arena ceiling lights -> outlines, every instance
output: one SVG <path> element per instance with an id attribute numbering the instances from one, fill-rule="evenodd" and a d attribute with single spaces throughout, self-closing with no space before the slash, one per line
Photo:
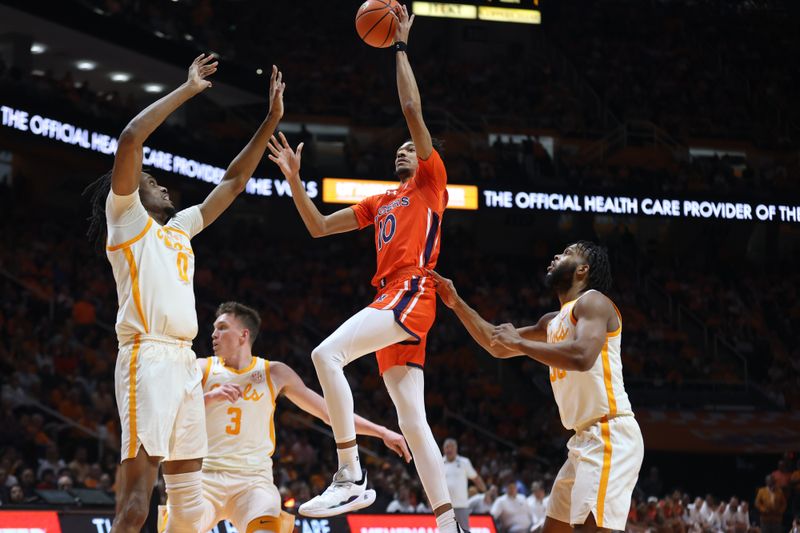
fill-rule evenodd
<path id="1" fill-rule="evenodd" d="M 541 12 L 533 9 L 512 8 L 489 5 L 479 5 L 443 2 L 413 1 L 412 10 L 415 15 L 431 17 L 470 20 L 479 20 L 499 22 L 530 24 L 541 24 Z"/>
<path id="2" fill-rule="evenodd" d="M 36 55 L 45 53 L 46 52 L 48 48 L 45 44 L 38 42 L 33 42 L 31 45 L 30 49 L 31 53 Z"/>
<path id="3" fill-rule="evenodd" d="M 89 71 L 93 70 L 97 67 L 97 63 L 93 61 L 87 60 L 81 60 L 76 63 L 77 70 L 85 71 Z"/>
<path id="4" fill-rule="evenodd" d="M 132 77 L 131 74 L 123 72 L 114 72 L 109 75 L 111 80 L 115 82 L 122 83 L 130 81 Z"/>

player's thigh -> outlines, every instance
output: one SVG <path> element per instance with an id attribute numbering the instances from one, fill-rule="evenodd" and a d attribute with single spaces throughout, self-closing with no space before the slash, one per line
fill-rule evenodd
<path id="1" fill-rule="evenodd" d="M 571 502 L 571 523 L 576 525 L 583 524 L 599 529 L 624 530 L 629 512 L 632 492 L 636 483 L 643 456 L 643 445 L 638 425 L 633 417 L 618 417 L 605 422 L 600 422 L 580 434 L 582 438 L 580 448 L 581 460 L 577 467 Z"/>
<path id="2" fill-rule="evenodd" d="M 550 527 L 557 527 L 559 523 L 565 523 L 568 527 L 570 523 L 572 500 L 572 493 L 574 485 L 576 472 L 575 458 L 571 452 L 555 478 L 549 499 L 546 513 L 547 519 L 554 523 Z M 544 527 L 547 528 L 547 520 Z"/>
<path id="3" fill-rule="evenodd" d="M 544 524 L 542 528 L 542 533 L 572 533 L 572 528 L 569 523 L 564 522 L 560 520 L 547 516 L 545 520 Z"/>
<path id="4" fill-rule="evenodd" d="M 166 462 L 193 465 L 202 465 L 202 458 L 208 454 L 205 409 L 203 397 L 202 383 L 198 381 L 191 390 L 185 393 L 179 406 L 172 431 L 172 438 L 170 439 L 168 455 L 165 459 Z M 194 471 L 200 468 L 195 468 L 187 471 Z"/>
<path id="5" fill-rule="evenodd" d="M 368 307 L 358 312 L 347 320 L 315 349 L 314 353 L 332 353 L 341 358 L 341 364 L 347 364 L 357 358 L 398 342 L 407 340 L 410 336 L 395 320 L 393 312 L 388 310 L 380 310 Z"/>
<path id="6" fill-rule="evenodd" d="M 281 512 L 281 499 L 277 488 L 269 477 L 264 474 L 244 474 L 247 485 L 243 486 L 231 499 L 227 508 L 227 515 L 239 532 L 259 531 L 258 527 L 265 528 L 273 527 L 272 524 L 279 524 L 278 518 Z"/>

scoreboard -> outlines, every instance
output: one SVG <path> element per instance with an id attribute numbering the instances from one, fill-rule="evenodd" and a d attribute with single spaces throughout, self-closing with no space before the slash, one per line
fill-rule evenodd
<path id="1" fill-rule="evenodd" d="M 540 0 L 460 0 L 428 1 L 414 0 L 411 5 L 413 14 L 421 16 L 470 20 L 480 20 L 498 22 L 533 24 L 541 24 L 541 12 L 539 8 Z"/>

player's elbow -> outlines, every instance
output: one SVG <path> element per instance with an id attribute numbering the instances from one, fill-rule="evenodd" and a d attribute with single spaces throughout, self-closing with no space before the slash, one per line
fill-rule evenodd
<path id="1" fill-rule="evenodd" d="M 574 360 L 575 370 L 582 372 L 590 370 L 594 364 L 595 358 L 590 355 L 592 354 L 580 352 Z"/>
<path id="2" fill-rule="evenodd" d="M 120 135 L 118 141 L 118 149 L 132 148 L 143 143 L 144 140 L 139 127 L 137 126 L 135 122 L 130 122 L 124 129 Z"/>
<path id="3" fill-rule="evenodd" d="M 413 99 L 407 99 L 402 104 L 402 109 L 404 116 L 409 117 L 416 117 L 421 116 L 422 111 L 420 102 Z"/>

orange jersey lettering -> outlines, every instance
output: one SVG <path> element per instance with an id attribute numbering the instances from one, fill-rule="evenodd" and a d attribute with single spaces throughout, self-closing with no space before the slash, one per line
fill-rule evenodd
<path id="1" fill-rule="evenodd" d="M 424 268 L 435 268 L 439 253 L 442 216 L 447 204 L 448 198 L 446 189 L 447 177 L 444 164 L 437 151 L 433 150 L 428 160 L 419 159 L 419 165 L 416 175 L 398 188 L 379 195 L 371 196 L 352 206 L 361 229 L 369 225 L 375 225 L 375 243 L 377 255 L 377 269 L 371 283 L 376 287 L 381 287 L 381 280 L 388 279 L 401 270 L 408 270 L 410 274 L 425 276 Z"/>

